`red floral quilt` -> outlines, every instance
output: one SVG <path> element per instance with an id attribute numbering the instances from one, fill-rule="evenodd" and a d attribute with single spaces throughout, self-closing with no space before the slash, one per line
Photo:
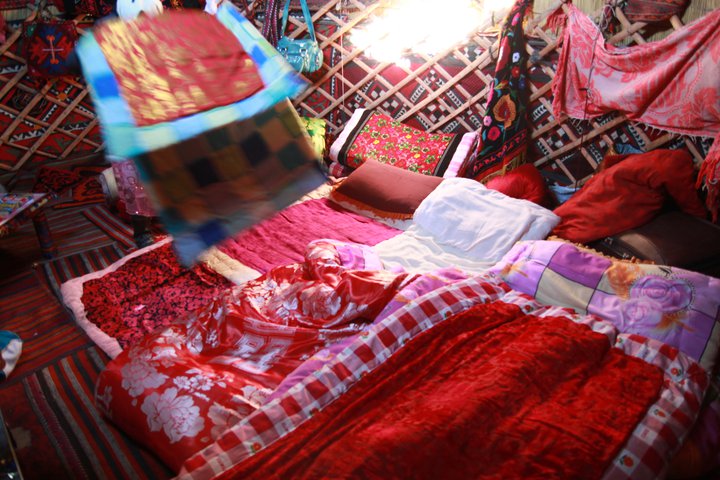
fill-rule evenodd
<path id="1" fill-rule="evenodd" d="M 151 449 L 169 466 L 177 470 L 184 459 L 217 439 L 219 435 L 257 409 L 288 373 L 320 349 L 361 331 L 385 306 L 408 279 L 406 274 L 397 275 L 386 271 L 365 270 L 364 246 L 338 245 L 328 240 L 320 240 L 308 245 L 304 263 L 276 267 L 260 278 L 249 282 L 191 316 L 147 337 L 116 357 L 101 374 L 96 388 L 96 403 L 103 412 L 137 441 Z"/>

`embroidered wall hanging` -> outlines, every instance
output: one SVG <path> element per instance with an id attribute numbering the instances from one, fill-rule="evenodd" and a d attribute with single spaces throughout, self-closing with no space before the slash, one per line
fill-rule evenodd
<path id="1" fill-rule="evenodd" d="M 509 13 L 504 23 L 500 39 L 500 49 L 491 91 L 489 95 L 480 135 L 480 142 L 475 155 L 460 168 L 459 176 L 485 181 L 495 176 L 503 174 L 524 163 L 524 156 L 527 146 L 528 129 L 527 112 L 528 97 L 527 92 L 527 66 L 528 56 L 523 28 L 523 21 L 528 8 L 532 5 L 532 0 L 518 0 Z"/>

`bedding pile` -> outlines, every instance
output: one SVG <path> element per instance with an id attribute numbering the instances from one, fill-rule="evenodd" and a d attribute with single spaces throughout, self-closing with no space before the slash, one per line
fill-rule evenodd
<path id="1" fill-rule="evenodd" d="M 440 473 L 455 472 L 459 478 L 478 477 L 497 478 L 521 471 L 525 477 L 590 478 L 611 477 L 658 478 L 694 421 L 708 382 L 706 371 L 687 355 L 657 340 L 619 332 L 611 323 L 561 307 L 545 306 L 511 288 L 492 273 L 445 285 L 402 307 L 354 338 L 342 352 L 221 435 L 217 441 L 186 461 L 179 478 L 220 478 L 286 476 L 311 479 L 319 472 L 331 472 L 339 478 L 358 476 L 401 479 L 410 471 L 421 478 L 436 478 Z"/>
<path id="2" fill-rule="evenodd" d="M 231 474 L 240 478 L 404 478 L 412 471 L 412 478 L 598 478 L 657 396 L 663 381 L 662 370 L 612 347 L 606 336 L 563 317 L 528 315 L 518 306 L 498 300 L 469 307 L 409 341 L 406 346 L 354 384 L 347 392 L 284 439 L 255 455 Z"/>
<path id="3" fill-rule="evenodd" d="M 189 268 L 180 265 L 167 239 L 133 253 L 103 270 L 69 280 L 61 286 L 62 302 L 72 311 L 76 321 L 112 359 L 133 342 L 156 329 L 164 327 L 181 315 L 206 305 L 234 285 L 239 285 L 256 278 L 276 266 L 302 261 L 308 244 L 314 240 L 325 238 L 371 245 L 396 235 L 400 231 L 351 212 L 341 211 L 325 198 L 310 198 L 284 210 L 228 240 L 218 247 L 207 252 L 199 263 Z"/>

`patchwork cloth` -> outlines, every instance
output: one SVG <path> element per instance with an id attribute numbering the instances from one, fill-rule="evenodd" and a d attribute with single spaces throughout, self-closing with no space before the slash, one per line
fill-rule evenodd
<path id="1" fill-rule="evenodd" d="M 115 55 L 107 57 L 100 44 L 116 41 L 115 36 L 107 37 L 97 36 L 92 31 L 83 35 L 76 48 L 87 84 L 95 105 L 95 109 L 100 120 L 108 154 L 115 157 L 129 158 L 178 143 L 204 133 L 251 117 L 267 110 L 283 99 L 295 97 L 306 88 L 307 82 L 300 77 L 231 2 L 224 2 L 219 8 L 216 16 L 207 18 L 202 22 L 215 29 L 226 29 L 230 31 L 254 64 L 264 86 L 260 90 L 245 98 L 205 110 L 199 110 L 171 120 L 145 124 L 135 117 L 121 86 L 121 82 L 114 69 L 119 64 L 128 61 L 127 57 Z M 163 14 L 168 20 L 179 16 L 208 16 L 203 11 L 193 10 L 184 12 L 169 11 Z M 205 42 L 205 31 L 201 30 L 193 38 L 200 43 Z M 208 106 L 205 102 L 196 102 L 196 106 Z M 126 46 L 132 37 L 122 40 Z M 134 31 L 138 36 L 147 33 Z M 185 73 L 193 71 L 185 69 Z"/>
<path id="2" fill-rule="evenodd" d="M 542 303 L 569 307 L 579 312 L 597 315 L 613 324 L 620 332 L 653 338 L 678 349 L 696 361 L 709 372 L 713 371 L 720 348 L 720 279 L 674 267 L 631 263 L 598 255 L 569 243 L 554 241 L 530 241 L 517 243 L 491 271 L 498 273 L 513 289 L 532 295 Z"/>
<path id="3" fill-rule="evenodd" d="M 528 85 L 527 66 L 528 56 L 523 28 L 523 23 L 526 12 L 532 5 L 532 0 L 517 0 L 506 18 L 500 37 L 500 49 L 491 90 L 487 102 L 485 115 L 476 154 L 462 166 L 458 176 L 472 178 L 481 181 L 488 180 L 494 176 L 501 175 L 525 162 L 524 158 L 527 147 L 528 131 L 527 109 L 528 103 Z"/>
<path id="4" fill-rule="evenodd" d="M 137 156 L 135 160 L 142 181 L 167 232 L 173 236 L 176 250 L 182 263 L 189 265 L 204 250 L 289 205 L 324 182 L 325 178 L 320 172 L 314 151 L 300 122 L 299 116 L 290 102 L 286 100 L 269 110 L 244 121 L 239 121 L 167 147 Z"/>
<path id="5" fill-rule="evenodd" d="M 628 118 L 662 130 L 682 134 L 716 138 L 701 168 L 696 187 L 700 187 L 704 179 L 708 190 L 707 205 L 716 220 L 720 206 L 720 130 L 720 84 L 717 80 L 720 76 L 720 29 L 716 28 L 720 20 L 720 10 L 714 11 L 659 41 L 625 47 L 606 45 L 602 33 L 588 16 L 571 4 L 566 4 L 567 16 L 562 49 L 552 86 L 553 96 L 553 113 L 557 117 L 564 113 L 574 118 L 585 119 L 598 117 L 613 111 L 625 114 Z"/>

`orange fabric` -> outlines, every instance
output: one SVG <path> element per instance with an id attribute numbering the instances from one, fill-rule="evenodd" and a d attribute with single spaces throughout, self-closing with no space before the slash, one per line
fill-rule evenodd
<path id="1" fill-rule="evenodd" d="M 570 241 L 583 243 L 613 235 L 641 225 L 651 220 L 661 209 L 670 197 L 683 212 L 705 218 L 707 213 L 694 187 L 695 173 L 689 152 L 679 150 L 655 150 L 643 154 L 633 155 L 599 172 L 585 184 L 581 190 L 554 211 L 562 220 L 551 233 Z"/>
<path id="2" fill-rule="evenodd" d="M 139 127 L 168 121 L 242 100 L 261 89 L 263 84 L 254 62 L 231 31 L 221 26 L 213 16 L 190 11 L 170 11 L 156 17 L 143 16 L 132 22 L 117 20 L 105 22 L 96 27 L 94 34 L 118 81 L 122 93 Z"/>

